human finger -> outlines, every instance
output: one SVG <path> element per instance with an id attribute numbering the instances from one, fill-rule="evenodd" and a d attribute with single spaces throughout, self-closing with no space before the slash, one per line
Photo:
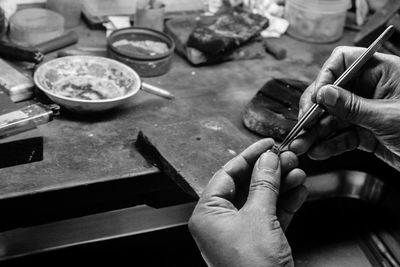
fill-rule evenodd
<path id="1" fill-rule="evenodd" d="M 400 157 L 398 153 L 397 154 L 392 151 L 391 151 L 386 147 L 379 143 L 378 143 L 376 147 L 375 155 L 382 160 L 387 163 L 394 168 L 399 171 L 400 171 Z"/>
<path id="2" fill-rule="evenodd" d="M 295 167 L 299 166 L 298 165 L 298 158 L 294 152 L 290 151 L 285 151 L 280 154 L 281 170 L 281 179 L 280 192 L 284 192 L 288 191 L 293 188 L 298 186 L 303 183 L 304 183 L 305 177 L 305 172 Z"/>
<path id="3" fill-rule="evenodd" d="M 285 176 L 282 176 L 281 182 L 280 193 L 284 193 L 293 189 L 305 183 L 306 178 L 306 174 L 302 169 L 296 168 L 292 170 Z"/>
<path id="4" fill-rule="evenodd" d="M 323 160 L 341 154 L 345 152 L 350 151 L 357 149 L 360 141 L 357 131 L 355 129 L 351 129 L 338 135 L 323 141 L 319 143 L 315 147 L 311 148 L 308 154 L 311 159 L 319 160 Z"/>
<path id="5" fill-rule="evenodd" d="M 315 144 L 331 135 L 336 132 L 346 128 L 350 126 L 350 123 L 346 122 L 347 121 L 340 120 L 336 117 L 331 115 L 327 115 L 319 121 L 311 128 L 306 131 L 292 142 L 289 146 L 289 149 L 299 156 L 305 153 Z"/>
<path id="6" fill-rule="evenodd" d="M 340 46 L 335 48 L 328 59 L 325 62 L 318 74 L 316 79 L 303 93 L 300 99 L 299 106 L 299 112 L 298 117 L 301 118 L 308 109 L 316 102 L 315 97 L 316 93 L 321 86 L 328 84 L 333 84 L 338 77 L 344 72 L 347 67 L 351 65 L 351 63 L 355 61 L 358 56 L 362 54 L 365 49 L 364 48 L 360 48 L 344 46 Z"/>
<path id="7" fill-rule="evenodd" d="M 399 114 L 400 108 L 397 102 L 391 103 L 385 100 L 368 99 L 358 96 L 351 92 L 339 87 L 331 85 L 324 85 L 317 93 L 317 102 L 324 107 L 326 111 L 342 120 L 345 120 L 352 123 L 367 129 L 374 130 L 381 127 L 382 121 L 384 119 L 392 114 Z"/>
<path id="8" fill-rule="evenodd" d="M 333 84 L 348 67 L 367 49 L 365 48 L 346 46 L 337 46 L 333 51 L 330 56 L 325 62 L 318 75 L 315 81 L 315 85 L 317 89 L 327 84 Z"/>
<path id="9" fill-rule="evenodd" d="M 282 176 L 284 176 L 293 169 L 297 167 L 298 165 L 298 158 L 294 152 L 288 150 L 287 151 L 283 151 L 280 155 L 281 168 L 281 172 Z"/>
<path id="10" fill-rule="evenodd" d="M 274 153 L 269 151 L 262 154 L 255 164 L 251 178 L 248 197 L 245 206 L 249 208 L 255 209 L 260 211 L 265 212 L 270 215 L 276 215 L 276 206 L 279 193 L 281 176 L 280 158 Z"/>
<path id="11" fill-rule="evenodd" d="M 304 185 L 301 185 L 284 194 L 280 198 L 278 204 L 277 216 L 283 230 L 286 230 L 291 221 L 293 216 L 306 200 L 308 195 L 308 191 Z"/>
<path id="12" fill-rule="evenodd" d="M 273 139 L 267 138 L 259 141 L 251 145 L 238 155 L 231 160 L 212 177 L 203 192 L 201 197 L 202 199 L 214 196 L 224 198 L 228 200 L 232 200 L 236 194 L 236 190 L 237 184 L 239 184 L 250 177 L 253 169 L 254 164 L 263 152 L 264 152 L 274 145 Z"/>
<path id="13" fill-rule="evenodd" d="M 299 109 L 298 118 L 300 119 L 309 108 L 316 102 L 315 97 L 317 89 L 315 86 L 315 81 L 308 86 L 302 94 L 299 101 Z"/>

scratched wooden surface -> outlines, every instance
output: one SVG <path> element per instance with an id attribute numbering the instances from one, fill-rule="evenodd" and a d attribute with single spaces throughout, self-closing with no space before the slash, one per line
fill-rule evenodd
<path id="1" fill-rule="evenodd" d="M 235 125 L 225 118 L 216 116 L 167 124 L 157 125 L 151 124 L 140 127 L 140 131 L 136 146 L 140 152 L 148 156 L 149 160 L 154 162 L 166 175 L 172 179 L 186 192 L 195 197 L 200 196 L 203 190 L 212 176 L 227 162 L 255 141 L 239 131 Z"/>
<path id="2" fill-rule="evenodd" d="M 139 122 L 145 122 L 155 124 L 191 120 L 219 115 L 227 118 L 243 133 L 254 139 L 254 135 L 244 128 L 241 121 L 241 114 L 244 107 L 267 80 L 273 77 L 288 77 L 308 80 L 314 79 L 320 67 L 336 45 L 343 44 L 351 44 L 354 34 L 346 31 L 345 37 L 338 43 L 319 45 L 300 42 L 287 36 L 274 41 L 289 51 L 286 60 L 276 61 L 271 55 L 261 60 L 250 60 L 230 62 L 211 66 L 195 68 L 191 66 L 179 56 L 175 56 L 171 71 L 165 75 L 145 80 L 147 82 L 167 89 L 176 95 L 176 100 L 167 100 L 140 91 L 126 106 L 116 110 L 90 117 L 71 114 L 64 112 L 55 121 L 39 127 L 44 137 L 44 161 L 19 166 L 0 169 L 0 200 L 81 186 L 122 179 L 134 179 L 140 175 L 157 173 L 158 169 L 147 162 L 134 146 L 134 142 L 137 136 Z M 106 44 L 104 31 L 90 31 L 83 23 L 76 29 L 80 36 L 79 45 L 84 46 Z"/>

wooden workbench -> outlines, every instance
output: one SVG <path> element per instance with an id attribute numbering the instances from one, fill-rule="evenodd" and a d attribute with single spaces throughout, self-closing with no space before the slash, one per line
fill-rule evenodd
<path id="1" fill-rule="evenodd" d="M 145 79 L 148 83 L 168 89 L 176 96 L 176 100 L 168 100 L 140 91 L 125 107 L 95 116 L 82 116 L 64 112 L 52 122 L 38 127 L 44 137 L 44 159 L 40 162 L 0 169 L 0 209 L 5 219 L 2 228 L 7 230 L 22 226 L 29 219 L 29 224 L 35 224 L 134 205 L 149 202 L 156 206 L 165 206 L 171 203 L 187 202 L 193 200 L 177 189 L 173 189 L 173 183 L 146 160 L 137 150 L 134 145 L 141 123 L 157 124 L 216 116 L 225 116 L 246 135 L 255 140 L 259 138 L 244 128 L 241 121 L 241 113 L 244 107 L 267 80 L 276 77 L 286 77 L 311 81 L 315 78 L 321 65 L 337 45 L 351 44 L 355 33 L 346 32 L 344 38 L 337 43 L 316 45 L 301 42 L 286 36 L 272 41 L 288 50 L 288 57 L 280 62 L 269 56 L 261 60 L 233 61 L 206 67 L 192 67 L 183 59 L 176 55 L 170 72 L 160 77 Z M 90 31 L 83 22 L 75 29 L 80 35 L 78 46 L 106 45 L 105 33 L 101 31 Z M 165 199 L 162 192 L 170 192 L 169 197 L 179 195 L 179 200 L 175 199 L 161 202 Z M 146 194 L 145 200 L 141 199 Z"/>
<path id="2" fill-rule="evenodd" d="M 18 197 L 102 182 L 123 179 L 133 179 L 138 176 L 157 173 L 158 169 L 149 165 L 133 146 L 141 122 L 157 124 L 201 117 L 220 115 L 227 117 L 240 129 L 249 134 L 241 124 L 241 113 L 245 104 L 247 104 L 261 86 L 271 77 L 290 77 L 308 80 L 314 79 L 320 66 L 329 55 L 333 48 L 339 44 L 351 44 L 352 33 L 348 33 L 345 38 L 338 43 L 325 45 L 314 45 L 294 40 L 286 36 L 276 42 L 288 50 L 288 58 L 282 61 L 277 61 L 271 56 L 261 60 L 234 61 L 207 67 L 192 67 L 179 56 L 175 56 L 171 71 L 163 76 L 145 80 L 147 82 L 167 89 L 176 95 L 176 100 L 167 100 L 141 91 L 123 108 L 91 117 L 76 115 L 65 112 L 53 122 L 39 127 L 44 137 L 44 160 L 40 162 L 0 169 L 0 200 Z M 78 29 L 80 37 L 78 45 L 86 46 L 93 45 L 105 45 L 105 35 L 103 31 L 90 31 L 83 23 Z"/>

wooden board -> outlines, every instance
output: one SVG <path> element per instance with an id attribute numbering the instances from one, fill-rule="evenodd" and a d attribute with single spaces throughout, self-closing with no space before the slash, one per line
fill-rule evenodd
<path id="1" fill-rule="evenodd" d="M 142 127 L 135 145 L 139 150 L 142 153 L 178 184 L 184 191 L 196 197 L 200 195 L 206 185 L 216 171 L 232 158 L 253 142 L 237 129 L 230 121 L 223 117 L 216 117 L 192 121 L 186 121 L 163 125 L 146 125 Z"/>

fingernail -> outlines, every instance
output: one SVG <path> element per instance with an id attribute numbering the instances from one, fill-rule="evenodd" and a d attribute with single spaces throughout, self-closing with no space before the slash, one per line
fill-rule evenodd
<path id="1" fill-rule="evenodd" d="M 335 107 L 338 101 L 339 97 L 339 92 L 336 88 L 331 86 L 327 86 L 322 89 L 321 94 L 319 94 L 319 101 L 317 102 L 321 102 L 321 100 L 326 105 L 331 107 Z"/>
<path id="2" fill-rule="evenodd" d="M 261 169 L 277 170 L 279 166 L 279 158 L 276 154 L 271 151 L 267 151 L 261 155 L 258 161 L 258 168 Z"/>
<path id="3" fill-rule="evenodd" d="M 232 160 L 232 159 L 228 161 L 223 167 L 224 168 L 229 165 Z"/>

